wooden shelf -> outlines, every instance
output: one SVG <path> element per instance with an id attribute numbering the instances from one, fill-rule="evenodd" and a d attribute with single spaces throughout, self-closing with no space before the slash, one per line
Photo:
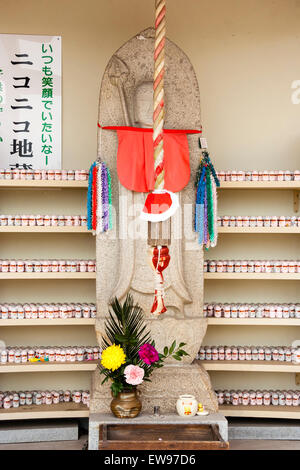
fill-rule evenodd
<path id="1" fill-rule="evenodd" d="M 296 318 L 285 319 L 261 318 L 224 318 L 206 317 L 208 321 L 208 325 L 215 325 L 238 326 L 300 326 L 300 319 Z"/>
<path id="2" fill-rule="evenodd" d="M 300 190 L 300 181 L 279 181 L 255 182 L 251 181 L 235 182 L 228 182 L 220 181 L 220 189 L 275 189 L 296 190 Z"/>
<path id="3" fill-rule="evenodd" d="M 240 279 L 243 280 L 280 280 L 278 281 L 287 280 L 300 280 L 300 273 L 293 273 L 295 274 L 289 273 L 285 274 L 279 273 L 204 273 L 204 279 L 208 280 L 213 279 L 232 280 L 236 280 Z"/>
<path id="4" fill-rule="evenodd" d="M 60 403 L 56 405 L 26 406 L 5 410 L 0 408 L 0 421 L 26 419 L 75 418 L 89 417 L 89 410 L 84 404 L 69 403 Z M 41 362 L 18 364 L 12 363 L 0 364 L 0 374 L 47 373 L 85 372 L 89 373 L 95 371 L 100 361 L 79 361 L 77 362 Z M 4 196 L 4 192 L 17 190 L 42 191 L 81 190 L 82 196 L 86 193 L 88 186 L 88 181 L 36 180 L 0 180 L 0 188 Z M 0 280 L 96 280 L 96 272 L 67 272 L 63 273 L 57 272 L 41 273 L 4 273 L 0 272 Z M 45 326 L 49 327 L 72 326 L 95 326 L 96 318 L 64 319 L 51 319 L 0 320 L 0 327 L 28 327 Z M 15 234 L 74 234 L 91 234 L 92 232 L 87 230 L 87 226 L 68 226 L 0 226 L 0 233 Z"/>
<path id="5" fill-rule="evenodd" d="M 83 371 L 92 371 L 96 370 L 99 361 L 85 361 L 83 362 L 44 362 L 40 362 L 19 364 L 9 363 L 4 364 L 0 364 L 0 373 L 23 373 L 46 372 L 70 372 L 74 371 L 78 372 Z"/>
<path id="6" fill-rule="evenodd" d="M 77 273 L 0 273 L 0 280 L 6 280 L 17 279 L 15 280 L 24 279 L 46 279 L 44 280 L 55 279 L 96 279 L 96 273 L 90 273 L 84 272 L 86 273 L 75 272 Z"/>
<path id="7" fill-rule="evenodd" d="M 0 421 L 16 420 L 25 419 L 41 419 L 64 418 L 76 418 L 89 417 L 89 408 L 81 403 L 79 404 L 72 402 L 68 403 L 60 403 L 56 405 L 27 405 L 16 408 L 5 409 L 1 408 L 0 411 Z"/>
<path id="8" fill-rule="evenodd" d="M 84 189 L 88 187 L 88 181 L 78 181 L 74 180 L 70 181 L 54 180 L 6 180 L 2 179 L 4 180 L 0 180 L 0 188 L 36 188 L 47 189 L 51 188 L 60 189 Z"/>
<path id="9" fill-rule="evenodd" d="M 86 226 L 60 226 L 62 227 L 49 226 L 0 226 L 0 233 L 78 233 L 91 234 L 92 232 L 88 230 Z"/>
<path id="10" fill-rule="evenodd" d="M 245 417 L 268 418 L 297 419 L 300 419 L 300 407 L 286 406 L 250 406 L 236 405 L 238 406 L 228 405 L 219 405 L 219 410 L 224 416 L 229 417 Z"/>
<path id="11" fill-rule="evenodd" d="M 294 364 L 290 362 L 268 361 L 198 361 L 208 371 L 241 372 L 290 373 L 298 375 L 300 371 L 300 364 Z M 274 406 L 241 406 L 225 405 L 219 407 L 219 411 L 228 417 L 245 417 L 268 418 L 300 419 L 300 407 Z M 294 212 L 298 212 L 299 208 L 299 203 L 300 181 L 257 181 L 227 182 L 221 181 L 219 190 L 287 190 L 291 191 Z M 210 317 L 206 319 L 209 326 L 285 326 L 291 326 L 295 327 L 300 326 L 300 319 L 292 318 L 288 319 L 254 318 L 218 318 Z M 204 280 L 249 280 L 294 281 L 300 280 L 300 273 L 204 273 Z M 292 234 L 300 234 L 300 227 L 217 227 L 220 234 Z"/>
<path id="12" fill-rule="evenodd" d="M 242 234 L 274 234 L 300 234 L 300 227 L 218 227 L 218 233 Z"/>
<path id="13" fill-rule="evenodd" d="M 268 361 L 198 361 L 207 371 L 228 371 L 269 372 L 300 373 L 300 364 L 294 364 L 290 362 Z"/>
<path id="14" fill-rule="evenodd" d="M 93 326 L 96 322 L 95 318 L 78 318 L 80 319 L 73 318 L 68 319 L 35 319 L 11 320 L 13 319 L 4 320 L 0 319 L 0 327 L 21 326 Z"/>

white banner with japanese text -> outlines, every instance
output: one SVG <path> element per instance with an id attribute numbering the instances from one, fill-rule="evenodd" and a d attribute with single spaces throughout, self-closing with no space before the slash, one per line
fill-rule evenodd
<path id="1" fill-rule="evenodd" d="M 0 34 L 0 167 L 12 169 L 61 169 L 61 37 L 54 36 Z"/>

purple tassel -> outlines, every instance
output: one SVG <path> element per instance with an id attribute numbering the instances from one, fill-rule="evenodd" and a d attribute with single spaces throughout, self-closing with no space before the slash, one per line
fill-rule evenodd
<path id="1" fill-rule="evenodd" d="M 109 209 L 108 180 L 107 170 L 104 163 L 102 163 L 101 168 L 102 188 L 102 196 L 103 216 L 103 223 L 104 231 L 107 231 L 109 228 Z"/>
<path id="2" fill-rule="evenodd" d="M 206 245 L 208 241 L 208 232 L 207 215 L 207 192 L 206 187 L 205 185 L 204 203 L 204 244 Z"/>

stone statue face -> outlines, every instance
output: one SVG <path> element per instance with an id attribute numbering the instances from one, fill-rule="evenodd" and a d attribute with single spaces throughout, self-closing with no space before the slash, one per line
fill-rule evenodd
<path id="1" fill-rule="evenodd" d="M 136 127 L 144 127 L 153 128 L 153 82 L 141 82 L 136 88 L 134 98 L 134 123 Z"/>

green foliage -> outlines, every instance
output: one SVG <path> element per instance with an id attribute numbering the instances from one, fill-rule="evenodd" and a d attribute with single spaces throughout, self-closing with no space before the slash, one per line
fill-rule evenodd
<path id="1" fill-rule="evenodd" d="M 174 341 L 171 346 L 170 348 L 166 347 L 164 349 L 164 354 L 160 354 L 160 359 L 159 363 L 161 368 L 163 366 L 163 362 L 167 357 L 171 356 L 176 360 L 181 361 L 183 356 L 188 356 L 189 354 L 181 348 L 187 344 L 185 343 L 180 343 L 178 347 L 176 349 L 176 341 Z"/>
<path id="2" fill-rule="evenodd" d="M 116 381 L 112 383 L 111 388 L 112 392 L 115 397 L 117 397 L 120 392 L 122 392 L 124 387 L 123 384 L 117 381 Z"/>
<path id="3" fill-rule="evenodd" d="M 144 316 L 142 308 L 137 305 L 134 305 L 133 297 L 129 294 L 128 294 L 123 305 L 120 304 L 116 297 L 111 304 L 112 311 L 109 311 L 109 317 L 105 323 L 105 330 L 108 340 L 103 339 L 103 347 L 106 348 L 112 344 L 121 345 L 127 357 L 131 359 L 131 363 L 138 360 L 138 352 L 142 344 L 147 343 L 151 341 L 150 333 L 147 329 L 147 326 L 144 321 Z"/>
<path id="4" fill-rule="evenodd" d="M 150 381 L 149 377 L 155 369 L 163 367 L 165 360 L 171 355 L 176 361 L 181 361 L 182 357 L 188 354 L 182 349 L 185 343 L 181 343 L 176 348 L 176 341 L 173 341 L 172 346 L 164 348 L 163 354 L 159 354 L 159 360 L 149 365 L 145 364 L 140 358 L 138 353 L 141 346 L 147 343 L 151 344 L 155 349 L 155 343 L 152 339 L 146 325 L 142 308 L 138 305 L 134 303 L 132 295 L 128 294 L 123 304 L 120 303 L 116 297 L 112 302 L 108 317 L 105 322 L 105 332 L 106 338 L 103 338 L 102 348 L 105 349 L 113 344 L 120 345 L 123 349 L 126 356 L 126 363 L 114 371 L 106 369 L 100 364 L 99 366 L 100 372 L 104 377 L 102 384 L 106 382 L 110 379 L 112 381 L 111 390 L 113 395 L 116 396 L 125 389 L 132 389 L 136 387 L 126 383 L 124 373 L 126 366 L 130 364 L 136 365 L 144 369 L 144 381 Z"/>

